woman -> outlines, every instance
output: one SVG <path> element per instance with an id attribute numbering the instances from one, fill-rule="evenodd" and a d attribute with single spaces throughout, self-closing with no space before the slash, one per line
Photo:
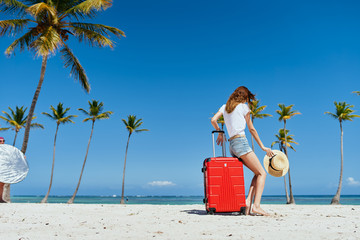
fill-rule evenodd
<path id="1" fill-rule="evenodd" d="M 1 182 L 0 183 L 0 203 L 6 203 L 6 202 L 3 198 L 4 186 L 5 184 Z M 0 137 L 0 144 L 5 144 L 5 139 L 2 137 Z"/>
<path id="2" fill-rule="evenodd" d="M 270 148 L 265 147 L 261 141 L 259 136 L 251 121 L 250 110 L 246 103 L 251 104 L 251 101 L 255 99 L 255 97 L 246 87 L 242 86 L 233 91 L 226 104 L 223 105 L 210 121 L 216 130 L 221 130 L 216 121 L 223 115 L 229 136 L 230 146 L 230 152 L 233 156 L 241 159 L 246 167 L 247 167 L 255 174 L 253 178 L 249 189 L 249 193 L 246 200 L 246 213 L 247 215 L 251 213 L 251 207 L 253 215 L 261 215 L 268 216 L 269 214 L 260 207 L 261 198 L 265 183 L 266 173 L 254 152 L 251 149 L 245 136 L 245 129 L 247 124 L 250 132 L 262 150 L 271 158 L 274 154 Z M 223 144 L 224 138 L 222 134 L 219 134 L 217 141 L 218 146 Z"/>

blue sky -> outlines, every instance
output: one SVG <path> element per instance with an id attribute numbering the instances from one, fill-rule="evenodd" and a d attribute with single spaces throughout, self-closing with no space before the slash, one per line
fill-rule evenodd
<path id="1" fill-rule="evenodd" d="M 296 152 L 290 151 L 289 156 L 294 194 L 335 194 L 339 178 L 340 154 L 340 137 L 339 122 L 325 115 L 324 111 L 334 111 L 334 101 L 345 101 L 353 105 L 356 112 L 360 112 L 360 98 L 351 92 L 360 89 L 360 18 L 358 1 L 187 1 L 146 1 L 115 1 L 112 8 L 100 14 L 96 22 L 118 27 L 128 36 L 118 41 L 115 49 L 96 49 L 70 39 L 69 44 L 85 68 L 91 84 L 91 94 L 86 94 L 79 84 L 69 77 L 69 69 L 64 68 L 59 55 L 50 57 L 42 90 L 36 109 L 37 122 L 44 124 L 45 130 L 32 130 L 27 155 L 30 171 L 26 179 L 12 187 L 12 194 L 45 194 L 49 185 L 55 124 L 40 113 L 50 111 L 49 107 L 63 101 L 65 107 L 71 107 L 70 113 L 79 115 L 75 124 L 61 125 L 58 136 L 54 181 L 51 195 L 71 195 L 76 187 L 84 157 L 91 127 L 91 123 L 82 123 L 83 116 L 76 108 L 87 108 L 87 101 L 94 99 L 104 101 L 104 110 L 114 111 L 112 119 L 96 122 L 86 167 L 78 195 L 106 195 L 121 194 L 121 182 L 127 136 L 127 132 L 121 120 L 131 113 L 144 120 L 143 127 L 151 131 L 133 135 L 130 142 L 126 175 L 126 195 L 203 195 L 203 177 L 200 170 L 204 159 L 212 155 L 210 118 L 226 100 L 236 87 L 246 85 L 267 107 L 265 111 L 275 117 L 254 121 L 263 143 L 268 146 L 275 140 L 274 136 L 283 125 L 275 114 L 279 103 L 292 104 L 301 114 L 288 121 L 287 127 L 298 143 Z M 18 53 L 9 59 L 4 54 L 0 54 L 1 88 L 0 111 L 22 105 L 29 106 L 39 78 L 41 60 L 26 52 Z M 360 194 L 359 153 L 360 118 L 352 122 L 344 122 L 344 177 L 342 194 Z M 284 194 L 283 179 L 268 176 L 264 194 Z M 3 36 L 0 40 L 2 52 L 15 39 Z M 14 132 L 1 132 L 9 144 L 13 140 Z M 256 153 L 262 163 L 264 154 L 256 145 Z M 246 169 L 246 186 L 250 183 L 252 174 Z M 21 147 L 23 135 L 19 135 L 17 147 Z M 6 126 L 5 122 L 0 122 L 2 128 Z"/>

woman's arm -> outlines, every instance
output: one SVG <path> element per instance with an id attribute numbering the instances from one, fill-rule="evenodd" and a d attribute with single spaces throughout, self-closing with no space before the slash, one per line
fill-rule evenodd
<path id="1" fill-rule="evenodd" d="M 219 118 L 223 115 L 222 112 L 219 111 L 212 117 L 211 121 L 211 125 L 212 124 L 216 131 L 220 131 L 221 130 L 217 122 Z M 218 145 L 222 145 L 223 141 L 224 141 L 223 139 L 223 135 L 224 134 L 220 133 L 219 134 L 216 141 Z"/>
<path id="2" fill-rule="evenodd" d="M 274 154 L 270 148 L 265 147 L 261 141 L 259 136 L 254 126 L 253 125 L 250 115 L 250 112 L 246 114 L 245 119 L 248 126 L 249 130 L 251 134 L 262 150 L 266 152 L 266 154 L 270 157 L 272 157 Z"/>

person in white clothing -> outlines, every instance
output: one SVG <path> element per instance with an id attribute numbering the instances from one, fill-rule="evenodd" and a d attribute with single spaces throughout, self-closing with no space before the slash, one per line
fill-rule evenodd
<path id="1" fill-rule="evenodd" d="M 229 137 L 230 145 L 230 153 L 235 157 L 241 159 L 246 167 L 247 167 L 255 174 L 252 180 L 246 200 L 246 215 L 261 215 L 268 216 L 269 214 L 263 210 L 260 206 L 261 199 L 265 183 L 266 173 L 256 155 L 252 150 L 249 145 L 245 135 L 245 129 L 247 124 L 250 132 L 262 150 L 270 157 L 274 156 L 274 154 L 270 148 L 265 147 L 261 141 L 259 136 L 251 121 L 250 110 L 247 104 L 251 104 L 251 100 L 255 100 L 255 97 L 246 87 L 242 86 L 236 89 L 230 96 L 226 104 L 223 105 L 210 121 L 216 130 L 221 130 L 216 121 L 223 115 Z M 223 134 L 219 134 L 217 141 L 217 145 L 222 145 L 224 140 Z"/>
<path id="2" fill-rule="evenodd" d="M 5 203 L 7 202 L 3 199 L 4 185 L 6 185 L 2 182 L 0 182 L 0 203 Z M 2 137 L 0 137 L 0 144 L 5 144 L 5 139 Z"/>

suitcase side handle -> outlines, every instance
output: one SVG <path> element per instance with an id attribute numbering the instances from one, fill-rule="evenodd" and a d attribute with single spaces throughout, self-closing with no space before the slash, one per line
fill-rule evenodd
<path id="1" fill-rule="evenodd" d="M 213 156 L 216 157 L 215 154 L 215 142 L 214 133 L 219 133 L 219 134 L 221 133 L 225 135 L 225 132 L 224 131 L 220 131 L 215 130 L 213 131 L 212 132 L 213 149 Z M 223 157 L 226 157 L 226 150 L 225 146 L 226 144 L 226 140 L 224 139 L 222 146 L 222 153 Z"/>

